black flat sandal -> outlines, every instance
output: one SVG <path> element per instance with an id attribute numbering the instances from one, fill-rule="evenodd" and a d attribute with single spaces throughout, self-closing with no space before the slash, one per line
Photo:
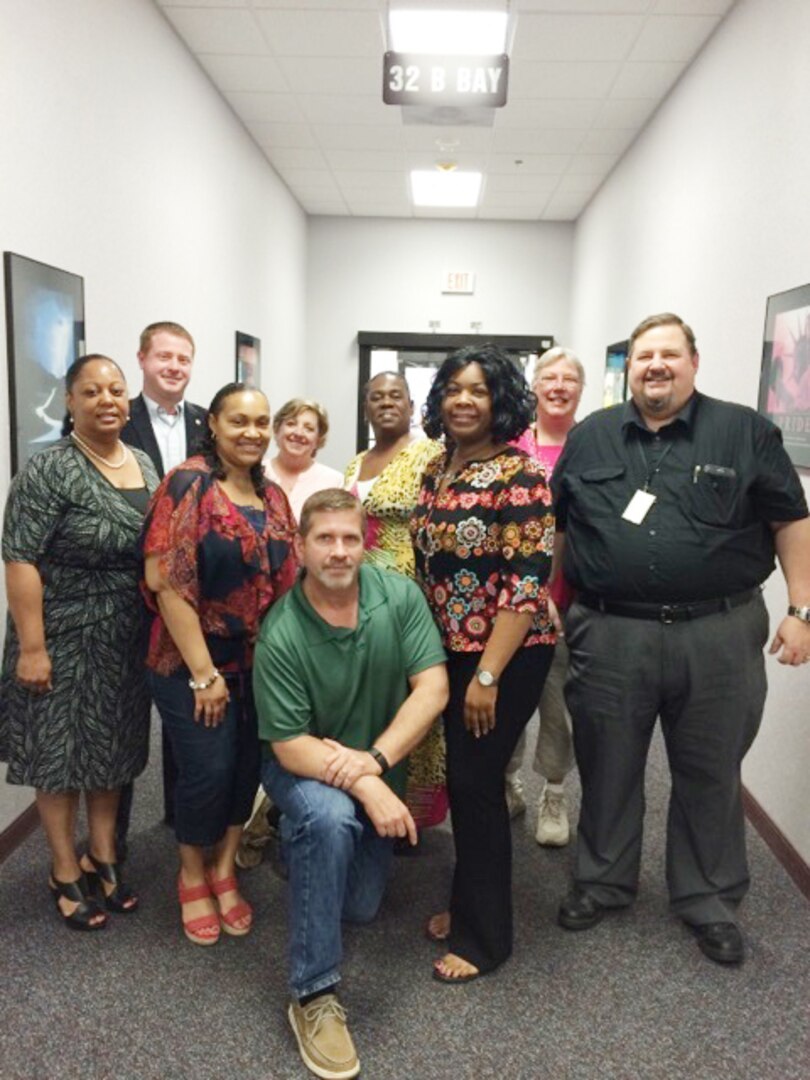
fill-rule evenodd
<path id="1" fill-rule="evenodd" d="M 59 882 L 52 874 L 49 881 L 49 888 L 54 898 L 59 913 L 68 928 L 83 931 L 93 931 L 105 929 L 107 923 L 106 912 L 90 894 L 87 880 L 83 872 L 77 880 L 70 882 Z M 79 905 L 71 914 L 65 914 L 59 905 L 61 897 Z M 94 923 L 90 921 L 103 915 L 103 921 Z"/>
<path id="2" fill-rule="evenodd" d="M 96 859 L 91 853 L 87 851 L 87 858 L 95 868 L 91 871 L 85 871 L 89 886 L 95 897 L 107 910 L 123 914 L 129 914 L 135 912 L 139 905 L 139 898 L 133 890 L 123 882 L 120 876 L 117 863 L 107 863 Z M 112 887 L 111 891 L 107 891 L 105 884 Z"/>

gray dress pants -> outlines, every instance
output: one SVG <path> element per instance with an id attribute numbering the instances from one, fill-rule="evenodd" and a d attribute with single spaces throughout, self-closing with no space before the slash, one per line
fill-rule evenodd
<path id="1" fill-rule="evenodd" d="M 583 789 L 574 877 L 580 887 L 606 907 L 630 905 L 637 891 L 642 838 L 645 763 L 656 719 L 661 719 L 672 781 L 667 827 L 667 876 L 672 910 L 688 923 L 735 922 L 734 909 L 749 885 L 739 767 L 759 728 L 767 691 L 763 650 L 768 636 L 768 615 L 760 594 L 748 603 L 728 611 L 671 624 L 601 613 L 577 603 L 569 610 L 566 624 L 570 663 L 565 697 L 572 717 L 575 751 Z"/>

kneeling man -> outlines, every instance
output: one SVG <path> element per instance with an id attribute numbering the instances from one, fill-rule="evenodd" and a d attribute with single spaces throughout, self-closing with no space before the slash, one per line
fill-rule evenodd
<path id="1" fill-rule="evenodd" d="M 253 668 L 260 737 L 266 745 L 262 781 L 269 796 L 280 809 L 282 848 L 289 871 L 289 978 L 292 996 L 288 1014 L 304 1063 L 318 1076 L 337 1080 L 357 1076 L 360 1066 L 336 993 L 342 949 L 341 920 L 368 922 L 376 915 L 383 895 L 396 837 L 417 841 L 415 824 L 404 802 L 406 755 L 419 743 L 446 705 L 448 695 L 443 648 L 433 619 L 417 585 L 401 575 L 361 565 L 365 522 L 361 503 L 349 492 L 331 488 L 309 497 L 302 510 L 295 550 L 304 570 L 299 581 L 273 608 L 262 626 Z"/>

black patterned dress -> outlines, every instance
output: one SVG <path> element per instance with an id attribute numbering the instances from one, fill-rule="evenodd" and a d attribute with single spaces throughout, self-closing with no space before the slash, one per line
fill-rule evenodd
<path id="1" fill-rule="evenodd" d="M 44 694 L 31 693 L 13 677 L 20 649 L 13 621 L 9 615 L 0 684 L 0 759 L 8 761 L 7 781 L 54 793 L 76 790 L 111 790 L 129 782 L 144 770 L 148 755 L 150 698 L 145 679 L 142 607 L 138 590 L 140 567 L 138 543 L 144 512 L 113 486 L 67 438 L 36 454 L 13 480 L 6 505 L 2 546 L 3 561 L 35 564 L 44 583 L 45 643 L 53 665 L 53 690 Z M 150 495 L 159 484 L 153 465 L 144 453 L 134 450 Z"/>

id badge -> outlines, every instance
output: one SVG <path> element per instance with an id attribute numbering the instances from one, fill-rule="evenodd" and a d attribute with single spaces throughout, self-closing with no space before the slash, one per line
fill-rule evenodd
<path id="1" fill-rule="evenodd" d="M 637 489 L 630 500 L 622 514 L 622 519 L 626 520 L 631 523 L 638 525 L 643 522 L 647 514 L 656 501 L 656 497 L 653 493 L 639 489 Z"/>

